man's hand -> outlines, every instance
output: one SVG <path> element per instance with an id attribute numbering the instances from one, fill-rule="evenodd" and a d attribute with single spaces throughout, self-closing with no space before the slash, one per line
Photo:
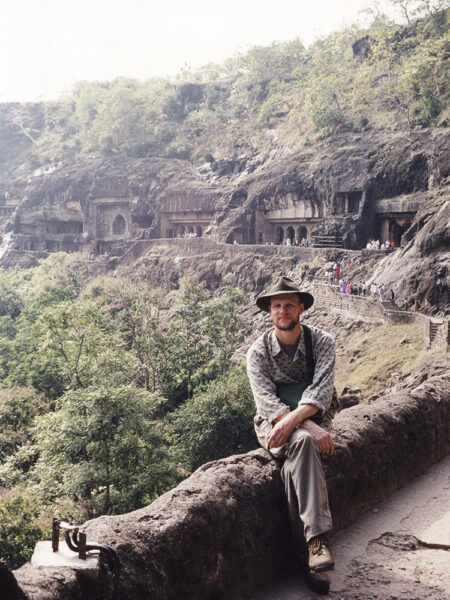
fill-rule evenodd
<path id="1" fill-rule="evenodd" d="M 293 431 L 297 425 L 297 419 L 294 412 L 287 412 L 277 418 L 276 423 L 270 432 L 268 438 L 268 448 L 277 448 L 286 443 Z"/>
<path id="2" fill-rule="evenodd" d="M 332 438 L 330 434 L 325 430 L 310 419 L 306 419 L 301 426 L 305 428 L 312 436 L 317 442 L 319 447 L 320 452 L 326 454 L 333 454 L 335 449 L 334 443 Z"/>
<path id="3" fill-rule="evenodd" d="M 278 417 L 274 421 L 274 426 L 268 437 L 268 448 L 278 448 L 285 444 L 296 427 L 300 426 L 309 417 L 315 414 L 319 410 L 314 406 L 306 404 L 304 405 L 299 405 L 295 410 L 286 412 Z M 318 439 L 311 433 L 315 439 Z M 324 431 L 320 428 L 321 431 Z"/>

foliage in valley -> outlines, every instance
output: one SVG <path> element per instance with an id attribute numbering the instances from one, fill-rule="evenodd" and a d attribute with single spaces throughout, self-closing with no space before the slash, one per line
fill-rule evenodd
<path id="1" fill-rule="evenodd" d="M 236 289 L 224 288 L 219 296 L 211 298 L 203 288 L 187 281 L 181 290 L 154 289 L 112 278 L 89 279 L 84 263 L 73 255 L 54 254 L 34 269 L 0 272 L 2 295 L 0 322 L 1 369 L 0 374 L 0 457 L 0 490 L 5 500 L 0 506 L 8 532 L 14 527 L 13 514 L 20 511 L 31 529 L 30 539 L 36 538 L 36 516 L 62 504 L 76 509 L 84 520 L 101 514 L 127 512 L 147 504 L 180 481 L 203 462 L 256 447 L 252 425 L 253 403 L 244 369 L 231 365 L 230 358 L 250 329 L 235 310 L 246 298 Z M 11 541 L 0 553 L 10 566 L 18 566 L 28 554 L 21 537 L 15 549 Z M 19 496 L 24 500 L 15 509 Z"/>

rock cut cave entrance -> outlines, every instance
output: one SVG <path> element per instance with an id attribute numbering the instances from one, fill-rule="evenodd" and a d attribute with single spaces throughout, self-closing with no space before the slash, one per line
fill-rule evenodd
<path id="1" fill-rule="evenodd" d="M 287 228 L 286 235 L 286 239 L 289 239 L 292 245 L 294 244 L 295 240 L 295 235 L 294 228 L 290 226 L 290 227 Z"/>
<path id="2" fill-rule="evenodd" d="M 400 247 L 403 235 L 411 225 L 413 219 L 406 217 L 388 217 L 386 218 L 380 218 L 377 224 L 377 228 L 376 237 L 383 243 L 388 240 L 390 241 L 394 241 L 396 247 Z"/>
<path id="3" fill-rule="evenodd" d="M 306 227 L 304 226 L 300 226 L 297 230 L 297 240 L 300 242 L 307 240 L 308 236 L 308 231 Z"/>

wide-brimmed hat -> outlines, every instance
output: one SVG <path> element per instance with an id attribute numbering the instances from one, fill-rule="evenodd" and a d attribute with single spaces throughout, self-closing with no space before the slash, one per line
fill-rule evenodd
<path id="1" fill-rule="evenodd" d="M 257 297 L 256 301 L 257 307 L 266 312 L 269 312 L 270 297 L 291 293 L 294 293 L 298 295 L 301 303 L 303 303 L 305 310 L 310 308 L 314 302 L 314 297 L 309 293 L 301 290 L 298 285 L 293 282 L 290 278 L 282 276 L 277 279 L 275 283 L 270 286 L 270 287 Z"/>

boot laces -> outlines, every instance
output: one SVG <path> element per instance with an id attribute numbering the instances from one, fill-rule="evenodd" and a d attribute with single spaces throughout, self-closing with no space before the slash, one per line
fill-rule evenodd
<path id="1" fill-rule="evenodd" d="M 327 551 L 329 545 L 326 536 L 318 535 L 309 542 L 309 546 L 310 550 L 313 555 L 320 555 L 323 551 Z"/>

